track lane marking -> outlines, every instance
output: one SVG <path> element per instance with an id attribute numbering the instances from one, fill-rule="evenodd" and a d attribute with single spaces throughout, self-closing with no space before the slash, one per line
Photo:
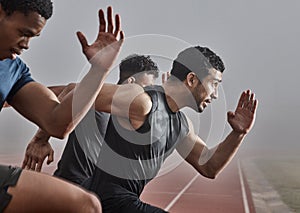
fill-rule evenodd
<path id="1" fill-rule="evenodd" d="M 244 208 L 245 213 L 250 213 L 249 208 L 247 196 L 245 188 L 244 181 L 240 165 L 240 161 L 238 159 L 238 167 L 239 175 L 241 186 L 243 200 Z"/>
<path id="2" fill-rule="evenodd" d="M 182 195 L 191 185 L 197 178 L 199 175 L 200 174 L 196 174 L 191 180 L 178 194 L 169 204 L 164 210 L 167 211 L 169 211 L 173 206 L 179 199 Z"/>

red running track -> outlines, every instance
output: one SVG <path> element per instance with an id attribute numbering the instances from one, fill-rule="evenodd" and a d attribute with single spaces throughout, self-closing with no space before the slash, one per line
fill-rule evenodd
<path id="1" fill-rule="evenodd" d="M 243 196 L 240 175 L 237 161 L 233 160 L 221 173 L 216 179 L 212 180 L 205 178 L 197 173 L 193 168 L 186 163 L 182 163 L 175 169 L 165 175 L 156 178 L 146 186 L 141 198 L 144 201 L 167 210 L 173 213 L 180 213 L 184 212 L 193 213 L 251 213 L 255 212 L 249 190 L 245 180 L 244 183 L 245 195 Z M 0 164 L 13 165 L 20 166 L 24 156 L 18 155 L 0 155 Z M 50 174 L 52 174 L 56 167 L 56 161 L 49 166 L 43 166 L 43 172 Z M 245 202 L 247 203 L 248 207 L 245 212 Z M 248 198 L 243 202 L 243 197 Z"/>
<path id="2" fill-rule="evenodd" d="M 237 161 L 232 161 L 221 173 L 216 179 L 212 180 L 197 174 L 197 172 L 190 166 L 186 163 L 183 163 L 174 170 L 166 175 L 157 178 L 150 183 L 145 189 L 141 197 L 142 200 L 165 209 L 173 213 L 180 213 L 184 212 L 193 213 L 197 213 L 201 212 L 206 213 L 240 213 L 247 212 L 251 213 L 255 212 L 250 193 L 247 185 L 244 180 L 245 197 L 247 200 L 243 201 L 242 189 Z M 244 202 L 247 202 L 248 207 L 246 211 Z"/>

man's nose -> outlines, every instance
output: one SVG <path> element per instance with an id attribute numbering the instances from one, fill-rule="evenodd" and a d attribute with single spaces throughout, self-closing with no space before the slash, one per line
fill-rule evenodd
<path id="1" fill-rule="evenodd" d="M 218 97 L 218 89 L 215 89 L 211 96 L 213 100 L 214 99 L 217 99 Z"/>
<path id="2" fill-rule="evenodd" d="M 22 39 L 22 40 L 19 44 L 22 49 L 27 49 L 25 50 L 29 49 L 29 44 L 30 38 L 28 37 L 24 37 L 24 39 Z"/>

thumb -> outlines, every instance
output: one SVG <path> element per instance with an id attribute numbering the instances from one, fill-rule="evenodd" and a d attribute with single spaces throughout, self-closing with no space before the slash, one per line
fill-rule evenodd
<path id="1" fill-rule="evenodd" d="M 25 169 L 26 166 L 28 161 L 28 157 L 29 156 L 25 155 L 22 165 L 22 169 Z"/>
<path id="2" fill-rule="evenodd" d="M 79 32 L 76 33 L 79 41 L 81 45 L 83 52 L 85 48 L 88 47 L 88 43 L 86 38 L 83 33 Z"/>
<path id="3" fill-rule="evenodd" d="M 52 149 L 48 157 L 47 164 L 48 165 L 53 162 L 54 158 L 54 152 Z"/>
<path id="4" fill-rule="evenodd" d="M 233 118 L 235 116 L 233 112 L 232 111 L 228 111 L 227 114 L 228 119 Z"/>

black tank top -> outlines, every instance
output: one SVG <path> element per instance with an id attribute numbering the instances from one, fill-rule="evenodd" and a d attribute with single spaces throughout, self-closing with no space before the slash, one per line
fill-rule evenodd
<path id="1" fill-rule="evenodd" d="M 129 130 L 122 127 L 117 120 L 115 116 L 111 116 L 109 121 L 105 138 L 97 164 L 97 168 L 94 174 L 91 185 L 91 190 L 96 192 L 102 199 L 109 198 L 109 196 L 119 194 L 131 192 L 139 196 L 147 183 L 156 176 L 164 160 L 174 151 L 176 144 L 182 140 L 188 133 L 188 124 L 185 115 L 181 112 L 172 112 L 167 103 L 163 88 L 159 86 L 144 87 L 145 92 L 149 95 L 152 101 L 152 106 L 151 110 L 142 126 L 136 130 Z M 124 193 L 123 189 L 128 191 Z"/>

